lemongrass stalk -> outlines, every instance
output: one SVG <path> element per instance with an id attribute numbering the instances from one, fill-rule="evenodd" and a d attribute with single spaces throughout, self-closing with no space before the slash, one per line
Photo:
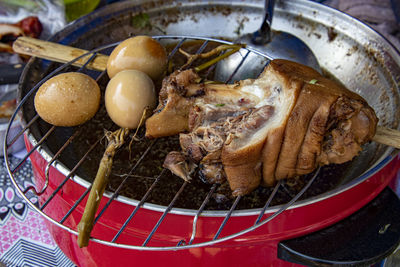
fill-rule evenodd
<path id="1" fill-rule="evenodd" d="M 95 216 L 103 194 L 108 183 L 111 172 L 113 162 L 113 158 L 118 148 L 120 148 L 124 143 L 125 137 L 129 134 L 129 129 L 125 128 L 120 128 L 114 132 L 106 134 L 108 140 L 108 144 L 99 165 L 98 171 L 95 178 L 86 204 L 85 209 L 80 222 L 77 227 L 78 233 L 78 244 L 80 248 L 88 246 L 91 231 L 93 230 Z"/>
<path id="2" fill-rule="evenodd" d="M 236 52 L 242 48 L 246 46 L 242 44 L 237 44 L 231 45 L 225 44 L 227 45 L 221 45 L 216 47 L 208 52 L 197 54 L 191 54 L 187 52 L 180 48 L 179 50 L 183 55 L 187 57 L 187 62 L 180 68 L 182 69 L 186 68 L 188 66 L 194 61 L 198 59 L 201 59 L 208 58 L 215 55 L 227 50 L 231 50 L 227 52 L 226 52 L 207 62 L 199 66 L 194 68 L 196 72 L 198 72 L 214 64 Z"/>
<path id="3" fill-rule="evenodd" d="M 102 158 L 88 198 L 82 218 L 77 227 L 78 233 L 78 244 L 80 248 L 88 246 L 90 235 L 94 225 L 94 219 L 102 197 L 109 180 L 112 168 L 113 160 L 116 151 L 125 143 L 125 139 L 131 130 L 127 128 L 121 128 L 113 132 L 106 132 L 106 136 L 108 143 Z M 143 111 L 139 124 L 132 138 L 129 148 L 130 150 L 133 140 L 135 139 L 139 129 L 143 124 L 148 114 L 149 107 L 146 107 Z"/>

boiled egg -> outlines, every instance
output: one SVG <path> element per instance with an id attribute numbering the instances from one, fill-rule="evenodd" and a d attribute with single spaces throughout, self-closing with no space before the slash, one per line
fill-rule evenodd
<path id="1" fill-rule="evenodd" d="M 77 72 L 67 72 L 52 77 L 40 86 L 34 98 L 34 105 L 37 112 L 42 119 L 51 124 L 57 126 L 74 126 L 79 125 L 87 121 L 95 115 L 99 107 L 100 101 L 100 88 L 94 79 L 85 74 Z"/>
<path id="2" fill-rule="evenodd" d="M 123 128 L 127 128 L 134 129 L 138 127 L 144 111 L 146 108 L 153 109 L 156 104 L 156 95 L 153 80 L 145 73 L 138 70 L 124 70 L 119 72 L 111 79 L 107 85 L 105 93 L 105 106 L 108 114 L 114 123 Z"/>
<path id="3" fill-rule="evenodd" d="M 110 78 L 112 78 L 119 72 L 123 70 L 132 69 L 142 71 L 155 81 L 161 78 L 166 70 L 167 66 L 167 54 L 165 48 L 156 40 L 148 36 L 136 36 L 125 40 L 116 47 L 114 49 L 110 55 L 107 62 L 107 72 Z"/>

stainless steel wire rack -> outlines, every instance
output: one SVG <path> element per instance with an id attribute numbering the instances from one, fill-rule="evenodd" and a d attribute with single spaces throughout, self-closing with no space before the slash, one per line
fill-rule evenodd
<path id="1" fill-rule="evenodd" d="M 21 131 L 13 138 L 9 137 L 10 126 L 21 114 L 22 107 L 26 105 L 27 99 L 32 96 L 45 81 L 69 67 L 82 58 L 88 57 L 87 63 L 80 67 L 77 71 L 85 71 L 87 65 L 97 54 L 118 44 L 114 43 L 94 49 L 70 62 L 63 64 L 47 75 L 38 83 L 20 100 L 16 111 L 11 118 L 7 132 L 4 147 L 4 156 L 10 179 L 19 193 L 31 207 L 52 223 L 77 236 L 77 230 L 68 226 L 65 222 L 78 205 L 82 205 L 83 200 L 88 194 L 91 188 L 91 184 L 76 176 L 75 171 L 86 160 L 93 149 L 101 143 L 101 138 L 92 144 L 86 153 L 78 162 L 75 167 L 68 169 L 58 159 L 60 154 L 71 144 L 78 134 L 82 134 L 77 131 L 71 135 L 61 148 L 53 154 L 46 151 L 46 141 L 49 135 L 55 131 L 56 127 L 52 126 L 40 139 L 36 140 L 30 132 L 30 127 L 40 119 L 37 114 L 26 123 Z M 148 246 L 149 242 L 165 219 L 174 209 L 174 205 L 188 183 L 182 180 L 182 184 L 173 197 L 171 202 L 167 206 L 163 206 L 158 209 L 160 216 L 149 235 L 143 239 L 141 243 L 118 242 L 119 237 L 140 209 L 146 209 L 146 200 L 159 182 L 166 175 L 166 170 L 162 169 L 158 176 L 154 177 L 153 183 L 149 187 L 141 199 L 135 201 L 132 205 L 132 212 L 116 233 L 111 239 L 92 237 L 92 241 L 111 246 L 131 249 L 156 251 L 175 250 L 202 247 L 226 241 L 250 232 L 269 222 L 295 203 L 306 191 L 318 176 L 319 168 L 301 190 L 286 203 L 275 207 L 275 211 L 269 217 L 264 217 L 266 210 L 271 208 L 271 202 L 283 185 L 281 180 L 274 188 L 263 208 L 254 210 L 259 214 L 255 221 L 249 221 L 247 227 L 227 236 L 221 236 L 221 232 L 228 223 L 231 217 L 235 215 L 237 206 L 241 199 L 240 195 L 236 198 L 230 208 L 222 213 L 223 220 L 213 237 L 209 241 L 195 242 L 198 219 L 203 215 L 209 202 L 219 185 L 211 185 L 200 207 L 190 213 L 193 218 L 191 235 L 172 246 Z M 47 162 L 45 173 L 46 180 L 42 188 L 38 188 L 30 186 L 23 188 L 16 180 L 15 175 L 16 171 L 34 152 L 38 152 Z M 84 193 L 78 198 L 73 206 L 64 215 L 61 219 L 54 218 L 44 211 L 47 206 L 62 189 L 70 179 L 86 187 Z M 211 41 L 218 44 L 232 44 L 231 42 L 202 37 L 180 36 L 152 36 L 158 40 L 164 42 L 171 42 L 175 44 L 168 57 L 170 61 L 186 42 L 197 41 L 203 42 L 196 53 L 201 53 Z M 33 149 L 28 150 L 26 155 L 20 160 L 18 164 L 12 165 L 7 151 L 20 136 L 25 134 Z M 95 224 L 101 219 L 105 211 L 111 208 L 112 202 L 119 201 L 119 193 L 127 179 L 127 176 L 121 182 L 114 192 L 106 192 L 107 202 L 99 211 L 95 219 Z M 52 191 L 48 186 L 49 182 L 52 178 L 50 171 L 51 167 L 55 167 L 65 174 L 64 180 Z M 249 48 L 243 48 L 240 52 L 243 58 L 230 77 L 224 82 L 229 82 L 233 75 L 242 65 L 250 53 L 267 58 L 267 56 Z M 129 174 L 133 175 L 138 167 L 157 140 L 152 140 L 147 148 L 131 168 Z M 41 204 L 32 203 L 27 195 L 30 190 L 40 197 L 46 191 L 47 199 L 42 199 Z M 106 72 L 97 72 L 97 79 L 101 78 Z"/>

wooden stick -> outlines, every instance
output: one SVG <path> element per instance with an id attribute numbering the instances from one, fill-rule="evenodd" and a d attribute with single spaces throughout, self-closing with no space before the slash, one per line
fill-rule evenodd
<path id="1" fill-rule="evenodd" d="M 383 144 L 394 147 L 398 149 L 400 149 L 400 131 L 380 126 L 378 126 L 377 129 L 376 133 L 372 140 L 378 143 Z"/>
<path id="2" fill-rule="evenodd" d="M 58 62 L 65 63 L 70 61 L 83 54 L 88 52 L 88 51 L 81 49 L 59 44 L 28 37 L 19 37 L 13 44 L 13 48 L 16 53 L 33 56 Z M 373 139 L 373 141 L 400 149 L 400 132 L 389 128 L 378 126 L 377 131 Z M 94 70 L 103 71 L 106 69 L 108 56 L 99 54 L 86 66 L 89 68 Z M 76 66 L 82 66 L 88 59 L 90 55 L 76 62 Z"/>
<path id="3" fill-rule="evenodd" d="M 14 52 L 25 55 L 33 56 L 57 62 L 64 63 L 71 61 L 76 58 L 88 52 L 87 50 L 72 47 L 42 40 L 28 37 L 19 37 L 13 44 L 13 48 Z M 107 64 L 108 56 L 102 54 L 98 54 L 92 61 L 90 61 L 86 67 L 93 70 L 102 71 L 106 69 Z M 80 67 L 87 62 L 91 55 L 82 58 L 72 65 Z"/>

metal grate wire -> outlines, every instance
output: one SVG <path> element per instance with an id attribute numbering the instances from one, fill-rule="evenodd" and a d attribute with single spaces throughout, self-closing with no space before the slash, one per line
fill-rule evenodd
<path id="1" fill-rule="evenodd" d="M 148 236 L 144 239 L 142 244 L 135 244 L 117 243 L 118 239 L 125 229 L 128 223 L 132 221 L 137 213 L 143 206 L 151 193 L 167 171 L 163 168 L 151 185 L 118 231 L 110 241 L 99 238 L 91 238 L 92 241 L 111 246 L 131 249 L 160 251 L 184 249 L 208 246 L 235 238 L 252 231 L 275 218 L 299 199 L 318 176 L 319 168 L 303 188 L 285 204 L 280 206 L 273 214 L 263 219 L 265 214 L 278 190 L 286 190 L 281 181 L 275 186 L 271 194 L 254 223 L 249 222 L 249 227 L 230 235 L 221 237 L 221 232 L 228 223 L 242 197 L 237 197 L 224 218 L 213 238 L 209 241 L 194 243 L 197 229 L 198 220 L 219 185 L 215 184 L 211 186 L 201 205 L 193 216 L 192 233 L 187 238 L 188 242 L 183 239 L 174 246 L 155 247 L 147 246 L 149 242 L 171 210 L 188 182 L 183 183 L 161 215 Z M 116 46 L 119 43 L 115 43 L 97 48 L 69 62 L 62 65 L 53 71 L 30 90 L 20 102 L 10 121 L 6 134 L 4 149 L 4 156 L 8 172 L 11 180 L 17 190 L 29 205 L 48 220 L 71 233 L 77 235 L 77 230 L 70 228 L 64 223 L 91 190 L 91 184 L 88 187 L 59 221 L 47 214 L 44 210 L 70 179 L 74 180 L 76 169 L 85 162 L 95 147 L 101 144 L 102 138 L 93 143 L 88 150 L 71 170 L 65 178 L 41 205 L 37 206 L 27 197 L 27 192 L 32 191 L 39 196 L 49 190 L 48 185 L 51 178 L 50 167 L 59 165 L 58 157 L 74 139 L 77 135 L 81 134 L 79 130 L 72 135 L 47 163 L 45 173 L 46 180 L 42 189 L 38 189 L 32 186 L 23 188 L 17 183 L 14 175 L 17 169 L 36 151 L 41 151 L 46 140 L 54 131 L 56 127 L 52 126 L 24 157 L 20 161 L 16 166 L 11 166 L 9 156 L 6 152 L 20 135 L 29 133 L 29 127 L 39 119 L 38 115 L 34 116 L 26 125 L 16 137 L 8 141 L 10 127 L 28 98 L 47 80 L 67 68 L 80 59 L 90 55 L 89 59 L 78 71 L 85 72 L 87 64 L 95 58 L 96 54 L 106 49 Z M 222 44 L 231 44 L 230 42 L 204 37 L 178 36 L 152 36 L 156 39 L 166 41 L 173 41 L 176 45 L 168 56 L 168 60 L 172 59 L 183 44 L 188 41 L 202 41 L 203 43 L 196 53 L 201 53 L 210 41 Z M 127 175 L 108 199 L 107 203 L 100 211 L 95 219 L 95 223 L 99 221 L 112 202 L 116 201 L 121 189 L 129 176 L 133 174 L 157 140 L 153 140 Z M 230 82 L 231 78 L 242 65 L 251 52 L 263 57 L 267 56 L 249 48 L 244 48 L 243 59 L 226 82 Z M 97 81 L 106 73 L 102 71 L 97 78 Z"/>

